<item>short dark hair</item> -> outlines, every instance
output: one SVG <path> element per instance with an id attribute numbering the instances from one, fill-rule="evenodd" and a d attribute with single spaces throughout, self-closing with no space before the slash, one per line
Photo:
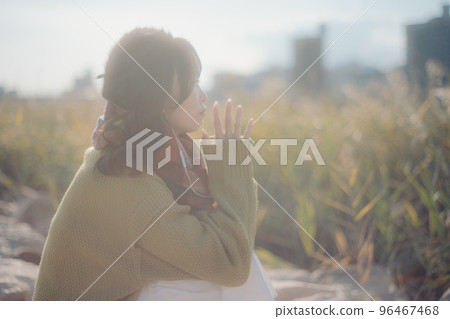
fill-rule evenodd
<path id="1" fill-rule="evenodd" d="M 102 96 L 107 100 L 128 111 L 127 119 L 124 132 L 127 139 L 146 128 L 169 135 L 163 123 L 163 109 L 177 107 L 188 97 L 195 85 L 201 72 L 201 62 L 193 46 L 185 39 L 173 36 L 162 29 L 148 28 L 137 28 L 125 34 L 111 50 L 105 66 Z M 119 175 L 126 169 L 125 162 L 125 141 L 124 144 L 102 150 L 102 155 L 95 166 L 105 175 Z M 139 171 L 133 170 L 132 175 L 139 174 Z M 167 91 L 177 102 L 172 100 Z"/>

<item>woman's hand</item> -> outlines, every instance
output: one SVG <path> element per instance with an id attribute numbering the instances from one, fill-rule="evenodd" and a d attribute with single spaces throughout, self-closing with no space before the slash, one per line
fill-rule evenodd
<path id="1" fill-rule="evenodd" d="M 243 136 L 240 135 L 241 131 L 242 107 L 241 105 L 237 106 L 236 111 L 236 120 L 233 127 L 232 118 L 232 112 L 233 104 L 231 100 L 232 99 L 228 99 L 225 105 L 225 132 L 223 131 L 219 111 L 219 103 L 216 101 L 213 106 L 213 111 L 215 130 L 215 138 L 218 139 L 246 139 L 250 138 L 250 136 L 253 125 L 254 122 L 252 118 L 249 120 Z M 205 129 L 202 129 L 202 140 L 209 140 L 210 136 Z"/>

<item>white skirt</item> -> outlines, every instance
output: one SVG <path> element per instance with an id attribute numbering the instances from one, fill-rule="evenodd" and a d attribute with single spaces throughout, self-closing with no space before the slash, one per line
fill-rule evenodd
<path id="1" fill-rule="evenodd" d="M 200 280 L 159 281 L 152 282 L 144 286 L 137 300 L 142 301 L 187 301 L 191 300 L 202 301 L 216 301 L 220 300 L 235 301 L 241 300 L 246 301 L 256 300 L 261 301 L 273 301 L 277 294 L 269 278 L 256 254 L 253 251 L 251 268 L 248 280 L 244 285 L 236 287 L 226 287 L 208 281 Z"/>

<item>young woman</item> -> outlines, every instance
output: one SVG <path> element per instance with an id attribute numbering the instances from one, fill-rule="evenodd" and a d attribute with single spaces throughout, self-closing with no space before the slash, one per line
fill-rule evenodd
<path id="1" fill-rule="evenodd" d="M 86 150 L 83 163 L 65 194 L 52 221 L 44 249 L 34 293 L 33 300 L 272 300 L 276 294 L 253 250 L 257 209 L 257 186 L 253 179 L 252 165 L 239 165 L 250 154 L 242 139 L 250 139 L 252 124 L 250 119 L 242 137 L 241 132 L 242 107 L 236 107 L 235 124 L 232 120 L 233 106 L 229 99 L 225 106 L 225 125 L 222 129 L 218 103 L 214 103 L 215 140 L 203 129 L 202 137 L 210 145 L 197 146 L 188 133 L 199 129 L 205 117 L 207 97 L 198 84 L 201 68 L 200 60 L 191 44 L 164 31 L 151 28 L 138 28 L 126 34 L 111 51 L 105 67 L 102 95 L 107 101 L 105 111 L 92 135 L 93 146 Z M 146 151 L 141 159 L 142 169 L 129 165 L 131 157 L 135 163 L 140 153 L 133 147 L 127 150 L 127 141 L 146 129 L 153 134 L 151 139 L 147 134 L 139 140 L 148 148 L 154 145 L 153 160 L 147 165 Z M 213 159 L 207 155 L 215 154 L 221 144 L 223 153 L 221 159 Z M 229 164 L 229 156 L 235 156 L 237 165 Z M 163 138 L 169 139 L 160 147 L 156 147 Z"/>

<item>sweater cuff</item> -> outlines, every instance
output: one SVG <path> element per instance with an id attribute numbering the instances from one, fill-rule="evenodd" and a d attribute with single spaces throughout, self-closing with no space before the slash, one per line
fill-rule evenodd
<path id="1" fill-rule="evenodd" d="M 238 178 L 253 178 L 253 171 L 250 153 L 248 149 L 252 147 L 253 145 L 252 141 L 248 139 L 245 140 L 241 139 L 217 139 L 214 144 L 206 145 L 201 145 L 203 153 L 205 156 L 209 175 L 230 176 Z"/>

